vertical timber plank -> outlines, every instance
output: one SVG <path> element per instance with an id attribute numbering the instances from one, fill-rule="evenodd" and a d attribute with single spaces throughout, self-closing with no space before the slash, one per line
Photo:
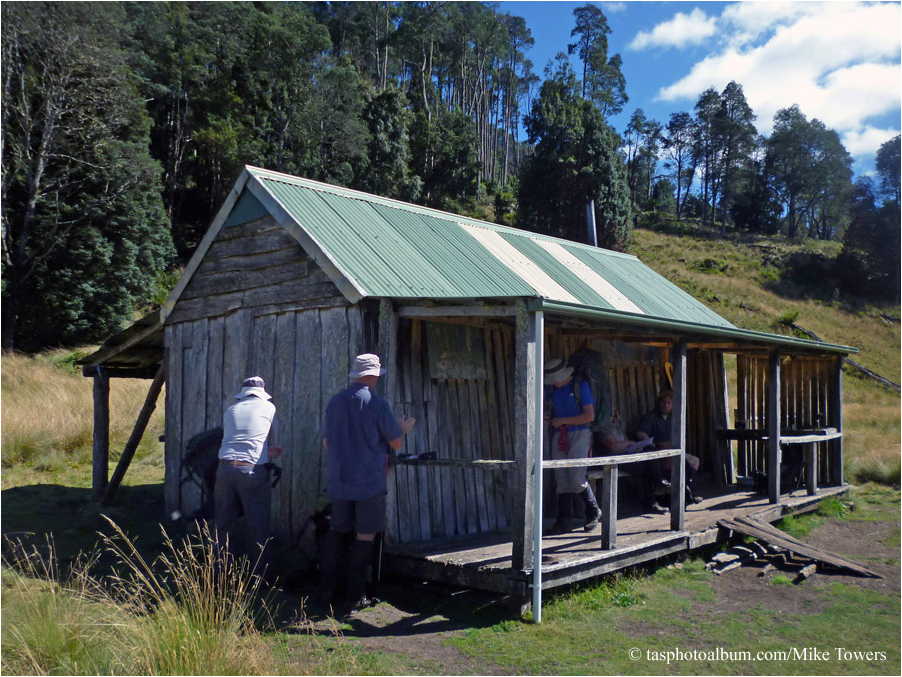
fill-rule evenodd
<path id="1" fill-rule="evenodd" d="M 282 468 L 282 480 L 273 492 L 272 516 L 277 529 L 273 532 L 290 541 L 299 525 L 293 522 L 292 507 L 293 496 L 291 479 L 295 460 L 294 451 L 291 447 L 295 437 L 294 430 L 297 421 L 292 414 L 292 409 L 296 396 L 294 391 L 295 371 L 296 318 L 294 313 L 281 313 L 276 318 L 276 328 L 275 332 L 273 390 L 269 393 L 273 396 L 280 428 L 276 444 L 283 448 L 283 455 L 274 462 Z"/>
<path id="2" fill-rule="evenodd" d="M 836 428 L 837 432 L 842 432 L 842 369 L 843 357 L 836 357 L 831 367 L 831 376 L 828 403 L 828 426 Z M 844 481 L 843 472 L 843 438 L 839 437 L 829 443 L 831 461 L 830 465 L 832 470 L 831 483 L 836 486 L 842 486 Z"/>
<path id="3" fill-rule="evenodd" d="M 525 302 L 518 301 L 516 323 L 514 386 L 514 449 L 516 461 L 514 499 L 512 509 L 513 535 L 512 552 L 512 565 L 515 570 L 531 569 L 534 565 L 534 557 L 541 557 L 541 553 L 535 553 L 533 547 L 534 526 L 533 517 L 535 486 L 535 435 L 541 433 L 534 418 L 535 408 L 535 382 L 543 375 L 535 373 L 537 350 L 541 349 L 543 336 L 536 336 L 535 314 L 527 311 Z"/>
<path id="4" fill-rule="evenodd" d="M 768 362 L 767 405 L 767 414 L 766 418 L 768 435 L 767 448 L 767 469 L 769 489 L 769 503 L 780 504 L 780 495 L 781 491 L 780 482 L 781 450 L 779 439 L 781 431 L 780 418 L 780 383 L 781 379 L 780 356 L 778 351 L 773 351 L 769 357 Z"/>
<path id="5" fill-rule="evenodd" d="M 602 510 L 601 550 L 610 550 L 616 548 L 617 513 L 618 467 L 615 465 L 603 467 L 601 504 Z"/>
<path id="6" fill-rule="evenodd" d="M 166 513 L 170 514 L 181 509 L 182 454 L 181 431 L 182 413 L 181 409 L 182 381 L 182 323 L 165 327 L 165 335 L 167 370 L 167 381 L 165 394 L 166 424 L 164 443 L 165 465 L 165 483 Z"/>
<path id="7" fill-rule="evenodd" d="M 194 435 L 206 430 L 206 389 L 208 358 L 207 318 L 184 324 L 184 330 L 191 333 L 191 346 L 183 351 L 184 362 L 182 378 L 184 386 L 183 395 L 183 445 Z M 183 496 L 183 504 L 189 514 L 194 512 L 201 506 L 201 497 L 200 488 L 194 482 L 186 484 Z"/>
<path id="8" fill-rule="evenodd" d="M 294 359 L 295 365 L 291 414 L 294 421 L 291 449 L 285 451 L 293 455 L 290 465 L 291 471 L 287 484 L 291 487 L 293 519 L 295 524 L 301 523 L 318 508 L 320 465 L 323 452 L 322 437 L 323 412 L 328 399 L 333 393 L 323 393 L 321 372 L 322 354 L 322 331 L 320 311 L 314 309 L 295 313 L 295 330 Z"/>
<path id="9" fill-rule="evenodd" d="M 673 354 L 673 408 L 671 420 L 671 447 L 681 449 L 681 455 L 671 459 L 671 529 L 677 531 L 683 530 L 685 514 L 686 419 L 687 413 L 687 349 L 685 340 L 681 339 L 674 345 Z"/>

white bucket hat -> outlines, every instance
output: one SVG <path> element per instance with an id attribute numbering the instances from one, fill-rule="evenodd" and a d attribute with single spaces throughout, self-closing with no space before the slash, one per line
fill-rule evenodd
<path id="1" fill-rule="evenodd" d="M 349 375 L 350 378 L 358 378 L 366 376 L 383 376 L 388 370 L 381 368 L 380 358 L 374 354 L 361 354 L 356 357 Z"/>
<path id="2" fill-rule="evenodd" d="M 255 396 L 261 399 L 270 400 L 273 398 L 265 391 L 265 384 L 263 379 L 257 376 L 247 378 L 243 383 L 241 391 L 234 397 L 240 400 L 250 396 Z"/>
<path id="3" fill-rule="evenodd" d="M 563 359 L 559 358 L 553 358 L 546 363 L 544 371 L 544 385 L 550 385 L 564 381 L 573 374 L 574 368 L 566 365 Z"/>

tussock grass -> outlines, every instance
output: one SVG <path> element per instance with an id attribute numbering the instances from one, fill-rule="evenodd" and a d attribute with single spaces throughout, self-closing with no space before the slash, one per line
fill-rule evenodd
<path id="1" fill-rule="evenodd" d="M 101 580 L 90 575 L 94 557 L 84 561 L 62 578 L 51 546 L 39 549 L 8 541 L 3 560 L 3 672 L 10 674 L 206 674 L 233 675 L 273 673 L 272 655 L 261 649 L 259 630 L 270 618 L 266 601 L 260 594 L 261 578 L 251 575 L 247 559 L 236 559 L 215 547 L 205 527 L 181 543 L 174 542 L 164 533 L 165 551 L 150 565 L 120 528 L 111 522 L 113 536 L 104 536 L 104 556 L 113 556 L 119 564 L 110 578 Z"/>
<path id="2" fill-rule="evenodd" d="M 6 351 L 2 356 L 2 384 L 0 390 L 3 405 L 0 460 L 4 473 L 23 467 L 47 473 L 60 473 L 72 466 L 90 465 L 93 433 L 93 383 L 72 368 L 67 351 L 53 351 L 32 357 Z M 124 446 L 146 397 L 149 385 L 147 381 L 132 379 L 110 379 L 110 447 L 113 462 Z M 162 467 L 162 444 L 158 440 L 164 427 L 162 396 L 137 451 L 134 463 Z"/>

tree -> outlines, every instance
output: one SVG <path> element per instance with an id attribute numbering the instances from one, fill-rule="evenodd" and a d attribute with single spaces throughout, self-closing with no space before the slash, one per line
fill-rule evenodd
<path id="1" fill-rule="evenodd" d="M 774 130 L 767 142 L 765 169 L 773 183 L 775 193 L 782 206 L 787 234 L 791 237 L 803 235 L 828 239 L 842 232 L 848 213 L 851 185 L 851 157 L 841 143 L 838 134 L 816 119 L 808 120 L 796 105 L 778 111 L 774 118 Z"/>
<path id="2" fill-rule="evenodd" d="M 663 166 L 670 170 L 670 176 L 676 188 L 676 216 L 679 221 L 682 216 L 685 199 L 689 194 L 695 172 L 694 133 L 692 117 L 686 112 L 672 113 L 666 128 L 666 137 L 662 140 L 667 156 Z"/>
<path id="3" fill-rule="evenodd" d="M 738 188 L 738 184 L 749 164 L 751 151 L 754 147 L 757 131 L 754 126 L 755 116 L 745 98 L 741 85 L 732 80 L 724 89 L 720 96 L 721 100 L 721 109 L 715 120 L 714 130 L 717 136 L 717 144 L 721 153 L 721 161 L 718 167 L 721 174 L 720 183 L 722 196 L 720 201 L 722 235 L 726 234 L 727 219 L 734 195 Z"/>
<path id="4" fill-rule="evenodd" d="M 421 181 L 418 177 L 410 175 L 410 161 L 411 155 L 408 131 L 412 115 L 406 107 L 403 94 L 398 89 L 388 88 L 365 105 L 362 116 L 369 133 L 369 141 L 367 147 L 367 165 L 354 185 L 363 190 L 388 197 L 412 200 L 418 197 Z"/>
<path id="5" fill-rule="evenodd" d="M 902 247 L 900 240 L 902 225 L 898 204 L 891 201 L 885 202 L 882 207 L 876 207 L 876 191 L 873 182 L 867 178 L 861 178 L 854 184 L 851 195 L 850 222 L 843 239 L 843 248 L 837 262 L 841 286 L 848 292 L 862 296 L 898 302 L 900 290 L 900 275 L 899 260 Z"/>
<path id="6" fill-rule="evenodd" d="M 3 274 L 3 347 L 36 350 L 49 346 L 101 340 L 118 328 L 140 302 L 145 301 L 156 277 L 170 263 L 173 251 L 159 190 L 160 167 L 148 154 L 149 123 L 123 53 L 113 40 L 124 28 L 124 18 L 117 5 L 94 6 L 80 3 L 7 3 L 2 9 L 4 70 L 2 252 Z"/>
<path id="7" fill-rule="evenodd" d="M 622 250 L 627 244 L 631 230 L 629 195 L 623 159 L 619 151 L 621 140 L 605 122 L 599 110 L 590 102 L 580 96 L 579 83 L 566 60 L 559 60 L 558 69 L 542 86 L 540 94 L 524 121 L 530 142 L 535 144 L 535 154 L 524 164 L 519 187 L 519 222 L 524 228 L 577 241 L 586 241 L 586 206 L 591 199 L 595 201 L 598 245 Z"/>
<path id="8" fill-rule="evenodd" d="M 898 135 L 892 139 L 882 144 L 877 153 L 875 162 L 882 192 L 885 198 L 895 202 L 898 207 L 900 203 L 900 187 L 902 187 L 902 175 L 900 175 L 900 168 L 902 164 L 902 136 Z"/>
<path id="9" fill-rule="evenodd" d="M 695 151 L 697 159 L 696 164 L 702 167 L 702 200 L 706 208 L 703 218 L 704 222 L 710 224 L 713 217 L 713 207 L 716 203 L 719 187 L 718 177 L 720 176 L 720 148 L 718 136 L 716 130 L 717 118 L 721 111 L 722 101 L 719 93 L 712 87 L 701 94 L 695 106 L 696 115 L 695 134 Z M 710 205 L 711 213 L 707 210 Z"/>
<path id="10" fill-rule="evenodd" d="M 622 59 L 618 53 L 608 58 L 608 36 L 611 31 L 604 13 L 595 5 L 588 4 L 574 9 L 575 25 L 571 32 L 571 37 L 576 37 L 577 41 L 568 45 L 568 54 L 577 54 L 583 65 L 581 96 L 595 102 L 605 117 L 619 113 L 628 100 L 625 90 L 625 79 L 622 74 Z"/>

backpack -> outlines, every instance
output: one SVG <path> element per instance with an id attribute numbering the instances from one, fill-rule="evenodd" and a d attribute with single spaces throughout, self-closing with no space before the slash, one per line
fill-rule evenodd
<path id="1" fill-rule="evenodd" d="M 608 372 L 602 355 L 594 350 L 583 348 L 572 354 L 569 360 L 569 365 L 574 368 L 573 381 L 574 394 L 577 406 L 581 408 L 581 381 L 587 381 L 595 403 L 594 407 L 594 419 L 590 427 L 593 433 L 593 439 L 603 432 L 610 429 L 612 409 Z"/>
<path id="2" fill-rule="evenodd" d="M 190 438 L 186 445 L 186 453 L 182 461 L 183 477 L 182 482 L 190 481 L 197 484 L 201 491 L 201 505 L 194 517 L 213 518 L 213 497 L 216 473 L 218 465 L 218 453 L 222 443 L 223 435 L 223 427 L 217 427 L 212 429 L 199 433 Z"/>

